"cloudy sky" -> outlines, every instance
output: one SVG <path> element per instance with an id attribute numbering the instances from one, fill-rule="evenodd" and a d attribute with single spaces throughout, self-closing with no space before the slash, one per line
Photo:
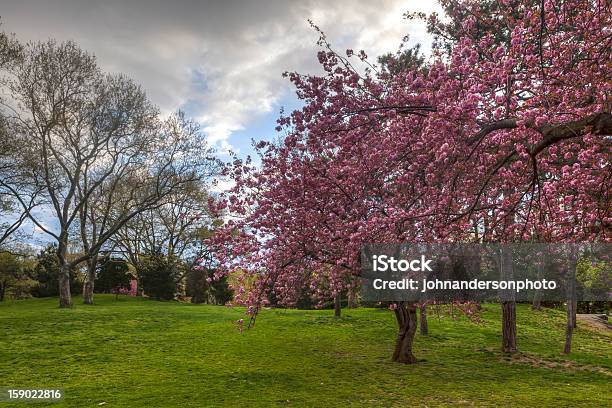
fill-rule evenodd
<path id="1" fill-rule="evenodd" d="M 316 35 L 306 20 L 311 19 L 324 30 L 336 49 L 364 49 L 371 58 L 389 51 L 395 51 L 405 35 L 410 34 L 411 44 L 418 42 L 427 50 L 430 39 L 426 36 L 422 22 L 405 21 L 402 16 L 407 10 L 429 12 L 440 9 L 435 0 L 326 1 L 322 0 L 217 0 L 213 1 L 105 0 L 0 0 L 1 29 L 11 32 L 24 41 L 44 40 L 51 37 L 61 40 L 75 40 L 84 48 L 97 56 L 100 65 L 107 71 L 126 73 L 142 85 L 152 100 L 166 113 L 180 108 L 200 122 L 211 143 L 222 153 L 231 148 L 241 156 L 250 153 L 250 139 L 269 139 L 274 137 L 275 120 L 282 105 L 287 111 L 299 105 L 288 80 L 281 77 L 282 72 L 318 73 Z"/>

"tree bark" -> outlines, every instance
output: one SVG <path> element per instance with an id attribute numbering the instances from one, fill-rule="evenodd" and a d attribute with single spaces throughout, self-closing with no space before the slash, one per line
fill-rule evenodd
<path id="1" fill-rule="evenodd" d="M 58 278 L 59 290 L 59 308 L 71 308 L 72 306 L 71 290 L 70 285 L 70 272 L 71 266 L 67 261 L 68 234 L 64 231 L 60 235 L 58 242 L 58 247 L 56 253 L 59 264 L 59 274 Z"/>
<path id="2" fill-rule="evenodd" d="M 417 360 L 412 351 L 414 339 L 417 327 L 416 305 L 407 305 L 402 302 L 397 307 L 395 310 L 396 319 L 398 323 L 398 334 L 394 351 L 392 358 L 392 361 L 408 364 L 413 364 L 417 362 Z"/>
<path id="3" fill-rule="evenodd" d="M 577 305 L 576 294 L 576 283 L 575 279 L 576 275 L 576 249 L 573 245 L 569 250 L 567 277 L 567 316 L 566 337 L 564 349 L 564 354 L 569 354 L 571 351 L 571 347 L 573 334 L 573 330 L 576 326 L 576 309 Z"/>
<path id="4" fill-rule="evenodd" d="M 338 292 L 335 297 L 334 300 L 334 316 L 336 317 L 340 317 L 341 315 L 341 297 L 340 292 Z"/>
<path id="5" fill-rule="evenodd" d="M 83 285 L 83 303 L 85 304 L 92 305 L 93 303 L 93 282 L 88 278 L 87 278 Z"/>
<path id="6" fill-rule="evenodd" d="M 565 354 L 569 354 L 571 351 L 571 347 L 573 334 L 574 324 L 573 311 L 574 303 L 569 301 L 567 303 L 567 316 L 566 337 L 564 351 Z"/>
<path id="7" fill-rule="evenodd" d="M 60 266 L 59 279 L 59 304 L 60 308 L 72 308 L 72 303 L 70 285 L 70 268 L 68 264 L 63 264 Z"/>
<path id="8" fill-rule="evenodd" d="M 97 256 L 90 258 L 87 262 L 87 275 L 86 280 L 83 286 L 83 304 L 93 305 L 93 297 L 96 272 Z"/>
<path id="9" fill-rule="evenodd" d="M 502 349 L 504 352 L 513 353 L 517 351 L 516 330 L 516 305 L 515 301 L 502 302 Z"/>
<path id="10" fill-rule="evenodd" d="M 419 307 L 420 313 L 420 334 L 423 335 L 428 335 L 428 324 L 426 310 L 426 305 L 422 305 Z"/>
<path id="11" fill-rule="evenodd" d="M 515 294 L 513 290 L 507 290 L 502 295 L 502 352 L 512 353 L 517 352 L 516 325 L 516 309 Z M 513 256 L 511 247 L 501 249 L 501 262 L 500 269 L 502 280 L 512 280 L 514 276 L 513 271 Z"/>

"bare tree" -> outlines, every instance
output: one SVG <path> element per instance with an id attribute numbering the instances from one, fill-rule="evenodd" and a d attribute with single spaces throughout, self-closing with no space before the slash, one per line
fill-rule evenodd
<path id="1" fill-rule="evenodd" d="M 38 190 L 30 186 L 19 176 L 18 163 L 14 159 L 15 152 L 11 140 L 11 135 L 8 129 L 6 119 L 0 114 L 0 247 L 5 246 L 9 240 L 20 227 L 27 218 L 28 211 L 35 207 Z M 9 69 L 20 61 L 22 54 L 22 46 L 11 36 L 0 31 L 0 70 Z M 19 191 L 27 205 L 22 211 L 15 201 L 12 191 Z"/>
<path id="2" fill-rule="evenodd" d="M 20 188 L 15 172 L 15 167 L 12 158 L 12 150 L 9 141 L 8 132 L 0 121 L 0 247 L 4 246 L 7 242 L 20 227 L 27 217 L 27 211 L 18 211 L 19 207 L 16 208 L 12 190 L 20 190 L 24 195 L 25 191 Z M 28 210 L 34 207 L 34 199 L 26 200 Z"/>
<path id="3" fill-rule="evenodd" d="M 83 51 L 73 42 L 58 43 L 51 40 L 43 43 L 28 44 L 24 51 L 23 59 L 10 70 L 2 81 L 11 98 L 2 105 L 21 167 L 28 170 L 21 174 L 33 185 L 44 189 L 45 203 L 52 213 L 58 228 L 48 227 L 43 218 L 27 210 L 28 217 L 43 231 L 57 241 L 57 254 L 60 265 L 60 307 L 70 307 L 72 303 L 69 282 L 69 272 L 82 262 L 95 260 L 102 246 L 127 222 L 139 213 L 157 205 L 167 196 L 200 177 L 196 167 L 202 156 L 188 154 L 184 148 L 191 142 L 169 130 L 168 123 L 160 123 L 157 109 L 148 100 L 141 88 L 124 76 L 102 74 L 93 56 Z M 70 233 L 75 230 L 80 231 L 83 248 L 82 255 L 69 259 L 67 253 Z M 18 191 L 11 191 L 25 211 L 29 204 Z M 88 276 L 87 294 L 94 290 L 90 268 Z"/>
<path id="4" fill-rule="evenodd" d="M 156 136 L 149 136 L 147 148 L 142 150 L 144 161 L 134 160 L 131 166 L 117 164 L 115 173 L 100 186 L 79 209 L 80 234 L 84 253 L 89 255 L 87 259 L 87 276 L 83 291 L 84 303 L 93 304 L 93 292 L 98 254 L 106 243 L 109 251 L 123 248 L 122 236 L 128 240 L 124 247 L 129 248 L 131 237 L 121 234 L 125 231 L 137 237 L 143 236 L 142 231 L 135 231 L 131 226 L 140 225 L 154 237 L 161 236 L 159 243 L 165 244 L 168 255 L 182 256 L 189 243 L 186 238 L 197 217 L 205 210 L 205 181 L 217 173 L 217 162 L 212 156 L 212 150 L 206 148 L 206 143 L 196 124 L 188 120 L 179 112 L 158 125 Z M 83 195 L 80 190 L 76 197 Z"/>
<path id="5" fill-rule="evenodd" d="M 161 253 L 170 256 L 180 258 L 189 257 L 197 252 L 197 247 L 200 236 L 199 231 L 202 227 L 209 226 L 213 221 L 208 213 L 207 202 L 208 196 L 203 183 L 195 182 L 178 193 L 168 196 L 160 206 L 140 213 L 129 222 L 124 225 L 111 240 L 113 242 L 115 251 L 119 252 L 135 266 L 137 265 L 141 254 Z"/>

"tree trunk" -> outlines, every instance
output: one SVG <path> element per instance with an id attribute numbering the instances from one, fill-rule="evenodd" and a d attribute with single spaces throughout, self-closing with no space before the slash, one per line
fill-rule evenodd
<path id="1" fill-rule="evenodd" d="M 334 316 L 336 317 L 340 317 L 341 315 L 341 297 L 340 292 L 338 292 L 335 297 L 334 300 Z"/>
<path id="2" fill-rule="evenodd" d="M 577 315 L 576 317 L 578 307 L 577 303 L 577 299 L 576 294 L 574 289 L 573 300 L 573 306 L 572 310 L 573 316 L 572 315 L 573 323 L 573 328 L 577 328 Z"/>
<path id="3" fill-rule="evenodd" d="M 83 303 L 85 304 L 92 305 L 93 303 L 94 284 L 95 284 L 96 271 L 97 257 L 94 257 L 87 261 L 87 275 L 86 280 L 83 286 Z"/>
<path id="4" fill-rule="evenodd" d="M 428 326 L 426 310 L 426 305 L 421 305 L 419 309 L 420 311 L 420 334 L 423 335 L 428 335 Z"/>
<path id="5" fill-rule="evenodd" d="M 70 265 L 66 262 L 68 241 L 67 233 L 62 232 L 58 241 L 58 247 L 56 253 L 60 267 L 59 270 L 58 282 L 59 286 L 59 308 L 71 308 L 72 304 L 70 282 Z"/>
<path id="6" fill-rule="evenodd" d="M 517 351 L 516 326 L 516 309 L 515 294 L 513 290 L 507 290 L 502 293 L 502 351 L 504 352 L 513 353 Z M 512 247 L 502 248 L 500 270 L 502 280 L 513 280 L 514 276 L 513 271 L 513 260 Z"/>
<path id="7" fill-rule="evenodd" d="M 405 305 L 402 301 L 395 310 L 396 319 L 398 323 L 398 334 L 394 351 L 392 361 L 408 364 L 413 364 L 417 362 L 416 357 L 412 354 L 413 343 L 417 327 L 416 305 Z"/>
<path id="8" fill-rule="evenodd" d="M 355 289 L 351 286 L 352 287 L 349 287 L 347 295 L 347 307 L 351 309 L 356 307 L 356 300 L 355 302 L 356 297 L 355 293 Z"/>
<path id="9" fill-rule="evenodd" d="M 60 308 L 72 308 L 72 303 L 70 285 L 70 267 L 64 263 L 60 266 L 59 277 L 59 304 Z"/>
<path id="10" fill-rule="evenodd" d="M 87 278 L 83 285 L 83 303 L 85 304 L 92 305 L 93 303 L 93 281 L 92 281 L 88 278 Z"/>
<path id="11" fill-rule="evenodd" d="M 541 309 L 541 297 L 542 295 L 541 290 L 536 290 L 535 294 L 534 295 L 532 306 L 532 310 L 540 311 Z"/>
<path id="12" fill-rule="evenodd" d="M 517 351 L 516 332 L 516 303 L 513 301 L 502 302 L 502 348 L 503 352 L 513 353 Z"/>
<path id="13" fill-rule="evenodd" d="M 564 349 L 564 354 L 569 354 L 571 351 L 572 338 L 573 334 L 573 330 L 576 326 L 576 310 L 577 306 L 576 293 L 576 283 L 575 279 L 576 275 L 576 249 L 572 246 L 569 250 L 567 277 L 567 315 L 566 338 Z"/>
<path id="14" fill-rule="evenodd" d="M 541 310 L 542 289 L 536 289 L 533 299 L 532 304 L 532 310 L 537 310 L 537 311 Z M 543 272 L 545 267 L 544 261 L 538 262 L 536 280 L 538 280 L 542 279 Z"/>
<path id="15" fill-rule="evenodd" d="M 4 301 L 5 293 L 5 284 L 0 282 L 0 302 L 3 301 Z"/>
<path id="16" fill-rule="evenodd" d="M 569 354 L 571 351 L 572 338 L 573 334 L 573 330 L 575 326 L 574 319 L 574 313 L 573 309 L 574 307 L 574 303 L 568 300 L 567 305 L 567 316 L 566 337 L 564 351 L 565 354 Z"/>

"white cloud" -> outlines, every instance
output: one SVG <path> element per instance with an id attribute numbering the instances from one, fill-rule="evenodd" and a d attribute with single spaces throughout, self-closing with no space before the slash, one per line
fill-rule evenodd
<path id="1" fill-rule="evenodd" d="M 19 39 L 38 40 L 54 37 L 61 40 L 74 39 L 86 49 L 96 54 L 102 67 L 106 70 L 125 73 L 141 83 L 153 101 L 167 114 L 182 106 L 200 121 L 211 142 L 223 152 L 232 147 L 229 142 L 233 132 L 247 129 L 252 121 L 275 109 L 291 85 L 280 75 L 285 70 L 314 73 L 319 70 L 316 58 L 316 34 L 306 22 L 310 18 L 325 31 L 329 39 L 339 51 L 349 48 L 365 50 L 372 58 L 384 52 L 396 50 L 403 36 L 407 34 L 427 48 L 429 40 L 425 34 L 424 25 L 404 20 L 401 15 L 409 9 L 431 11 L 439 7 L 431 0 L 414 3 L 396 0 L 372 1 L 360 0 L 331 2 L 322 0 L 290 1 L 271 0 L 246 2 L 228 1 L 176 1 L 84 2 L 75 0 L 57 1 L 14 1 L 3 1 L 2 16 L 3 28 L 16 33 Z"/>

